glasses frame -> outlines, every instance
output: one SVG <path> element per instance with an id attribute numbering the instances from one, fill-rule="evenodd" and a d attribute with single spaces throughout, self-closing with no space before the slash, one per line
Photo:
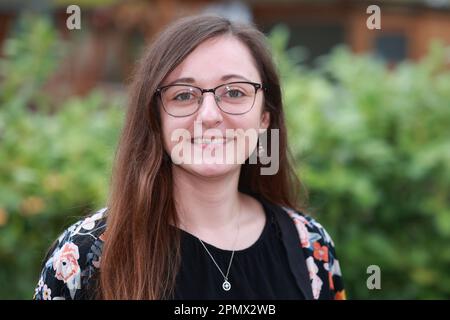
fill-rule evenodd
<path id="1" fill-rule="evenodd" d="M 204 93 L 210 92 L 213 93 L 215 102 L 217 106 L 222 112 L 233 115 L 241 115 L 249 112 L 253 108 L 256 97 L 257 91 L 260 89 L 264 91 L 268 91 L 266 87 L 260 83 L 253 82 L 247 81 L 236 81 L 227 83 L 208 89 L 204 89 L 193 85 L 185 84 L 171 84 L 159 87 L 154 91 L 159 97 L 164 110 L 166 113 L 174 117 L 180 117 L 178 118 L 190 116 L 196 113 L 200 108 L 203 102 Z M 252 105 L 247 111 L 239 113 L 234 113 L 228 112 L 222 109 L 218 102 L 219 98 L 215 93 L 217 89 L 224 86 L 234 84 L 243 83 L 253 85 L 255 92 L 253 99 Z M 197 107 L 192 113 L 185 115 L 180 116 L 169 113 L 164 105 L 162 94 L 163 90 L 174 86 L 180 86 L 191 87 L 200 90 L 202 96 L 198 100 Z"/>

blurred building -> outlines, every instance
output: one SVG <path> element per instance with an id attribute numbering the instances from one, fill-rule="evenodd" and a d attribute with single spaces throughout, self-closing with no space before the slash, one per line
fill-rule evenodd
<path id="1" fill-rule="evenodd" d="M 0 46 L 14 28 L 15 22 L 23 11 L 32 11 L 50 16 L 63 37 L 72 45 L 71 55 L 65 64 L 66 70 L 61 71 L 65 79 L 69 79 L 73 93 L 82 94 L 101 84 L 110 84 L 127 82 L 137 59 L 144 45 L 169 22 L 179 17 L 202 12 L 210 12 L 220 14 L 235 20 L 253 22 L 265 32 L 269 32 L 275 25 L 283 23 L 291 30 L 289 46 L 303 46 L 309 54 L 306 62 L 311 63 L 316 57 L 327 53 L 338 44 L 346 44 L 356 52 L 373 52 L 390 63 L 394 64 L 405 59 L 418 60 L 426 53 L 431 40 L 439 39 L 446 44 L 450 44 L 450 0 L 387 0 L 383 1 L 347 0 L 252 0 L 230 1 L 194 0 L 89 0 L 82 1 L 62 0 L 50 0 L 32 1 L 22 0 L 8 1 L 0 0 Z M 81 30 L 68 30 L 66 26 L 66 7 L 72 4 L 78 4 L 81 9 Z M 381 30 L 370 30 L 365 23 L 370 15 L 366 11 L 367 7 L 374 4 L 381 8 Z"/>

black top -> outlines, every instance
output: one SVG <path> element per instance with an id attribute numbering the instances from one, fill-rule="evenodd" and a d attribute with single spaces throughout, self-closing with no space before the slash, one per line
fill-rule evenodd
<path id="1" fill-rule="evenodd" d="M 286 250 L 283 245 L 275 219 L 270 209 L 262 203 L 266 216 L 266 223 L 261 234 L 256 242 L 246 249 L 235 251 L 228 278 L 232 288 L 226 292 L 222 287 L 224 278 L 203 246 L 198 238 L 182 229 L 181 236 L 181 252 L 182 260 L 179 273 L 176 280 L 174 299 L 232 299 L 236 300 L 245 299 L 305 299 L 297 285 L 289 265 Z M 226 274 L 232 252 L 231 250 L 223 250 L 205 242 L 204 243 L 224 274 Z"/>

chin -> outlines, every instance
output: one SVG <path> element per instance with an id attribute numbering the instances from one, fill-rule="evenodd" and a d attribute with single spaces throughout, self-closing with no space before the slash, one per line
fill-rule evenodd
<path id="1" fill-rule="evenodd" d="M 209 164 L 204 163 L 200 164 L 196 164 L 184 165 L 182 167 L 189 172 L 198 176 L 213 178 L 214 177 L 218 177 L 227 175 L 239 170 L 240 166 L 239 164 Z"/>

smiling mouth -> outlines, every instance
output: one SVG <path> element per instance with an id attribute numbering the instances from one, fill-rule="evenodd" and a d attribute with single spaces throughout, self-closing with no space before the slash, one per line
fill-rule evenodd
<path id="1" fill-rule="evenodd" d="M 202 146 L 204 147 L 209 146 L 215 146 L 224 145 L 229 142 L 235 140 L 235 138 L 234 137 L 230 138 L 222 137 L 204 138 L 198 137 L 200 138 L 192 138 L 191 141 L 192 144 Z"/>

